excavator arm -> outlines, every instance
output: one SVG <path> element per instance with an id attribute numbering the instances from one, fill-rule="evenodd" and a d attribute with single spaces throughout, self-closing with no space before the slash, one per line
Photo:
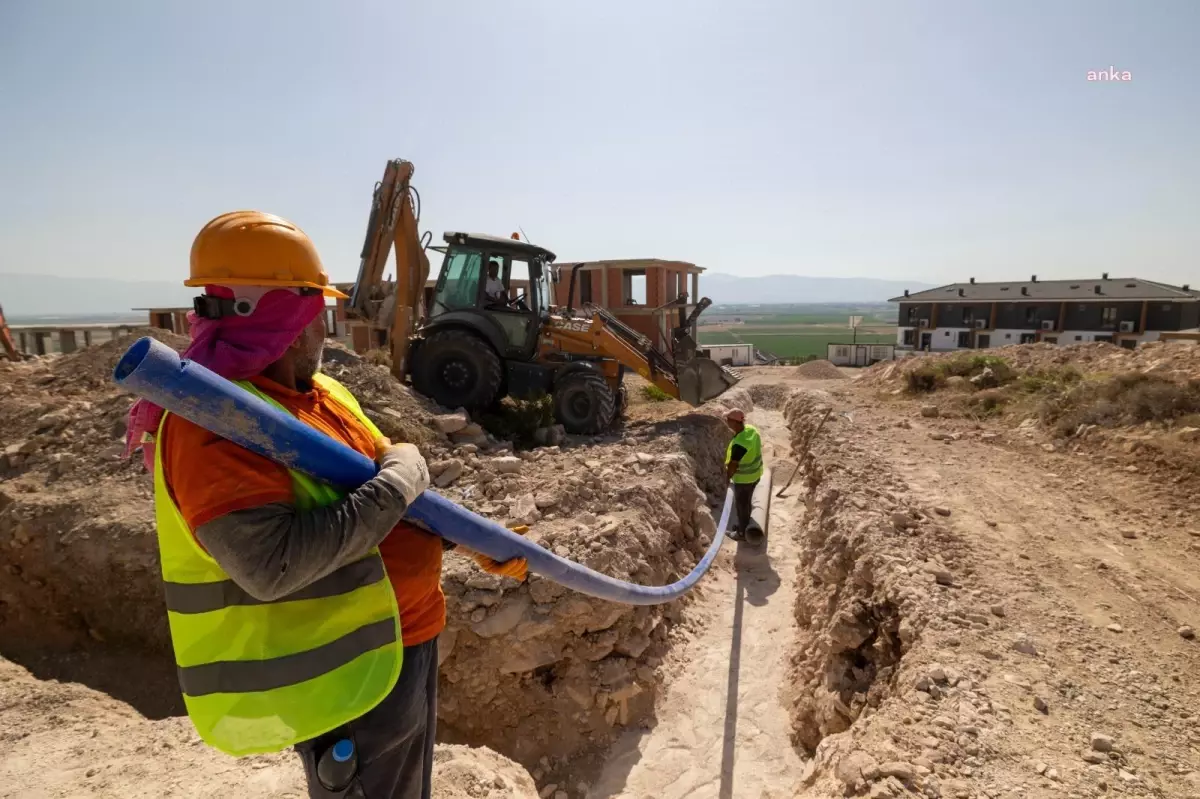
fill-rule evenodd
<path id="1" fill-rule="evenodd" d="M 419 195 L 411 183 L 414 167 L 412 163 L 401 159 L 388 161 L 382 180 L 375 187 L 357 278 L 346 307 L 349 315 L 369 322 L 373 329 L 390 330 L 392 373 L 401 381 L 407 373 L 409 343 L 421 320 L 425 285 L 430 267 L 419 231 Z M 394 282 L 383 280 L 389 249 L 395 252 L 396 277 Z"/>
<path id="2" fill-rule="evenodd" d="M 676 329 L 674 336 L 677 347 L 674 359 L 657 350 L 647 338 L 626 325 L 605 309 L 593 306 L 586 309 L 591 315 L 591 319 L 551 316 L 543 332 L 543 351 L 559 351 L 575 355 L 592 355 L 611 359 L 632 370 L 670 396 L 696 406 L 719 395 L 737 382 L 737 376 L 709 359 L 696 355 L 695 346 L 685 328 Z"/>

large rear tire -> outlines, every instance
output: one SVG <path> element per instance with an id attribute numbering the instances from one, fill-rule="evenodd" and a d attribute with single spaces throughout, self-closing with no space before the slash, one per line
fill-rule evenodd
<path id="1" fill-rule="evenodd" d="M 487 341 L 467 330 L 451 329 L 433 333 L 419 346 L 412 369 L 413 385 L 418 392 L 449 408 L 484 409 L 494 404 L 498 397 L 503 375 L 502 361 Z"/>
<path id="2" fill-rule="evenodd" d="M 610 426 L 614 418 L 616 399 L 602 376 L 587 372 L 578 372 L 563 377 L 555 386 L 553 395 L 556 418 L 569 433 L 584 435 L 594 435 L 602 432 Z"/>

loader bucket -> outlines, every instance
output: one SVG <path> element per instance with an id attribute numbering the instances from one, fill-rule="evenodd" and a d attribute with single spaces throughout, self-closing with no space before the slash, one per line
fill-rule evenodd
<path id="1" fill-rule="evenodd" d="M 694 357 L 676 366 L 676 377 L 681 399 L 694 407 L 722 394 L 740 380 L 737 375 L 706 357 Z"/>

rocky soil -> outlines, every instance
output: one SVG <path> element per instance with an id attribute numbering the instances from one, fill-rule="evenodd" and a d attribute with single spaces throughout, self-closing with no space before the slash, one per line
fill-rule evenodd
<path id="1" fill-rule="evenodd" d="M 1134 371 L 1158 375 L 1177 380 L 1200 378 L 1200 348 L 1190 342 L 1149 342 L 1131 350 L 1104 343 L 1092 343 L 1063 346 L 1044 344 L 1015 345 L 971 353 L 1005 360 L 1019 372 L 1025 374 L 1050 370 L 1056 367 L 1070 366 L 1084 373 L 1113 373 Z M 866 370 L 861 378 L 861 385 L 892 389 L 903 388 L 903 378 L 916 368 L 943 363 L 964 356 L 963 351 L 922 355 L 893 362 L 882 362 Z"/>
<path id="2" fill-rule="evenodd" d="M 307 796 L 300 762 L 291 752 L 234 760 L 204 746 L 185 717 L 150 721 L 129 706 L 99 692 L 77 684 L 38 680 L 19 666 L 0 657 L 0 797 L 16 799 L 72 799 L 85 796 L 106 799 L 237 796 L 252 799 L 301 799 Z M 538 792 L 525 769 L 490 750 L 440 744 L 435 751 L 433 796 L 437 799 L 536 799 Z"/>
<path id="3" fill-rule="evenodd" d="M 422 445 L 443 494 L 614 577 L 661 584 L 687 573 L 715 531 L 712 514 L 723 493 L 724 408 L 741 406 L 761 428 L 780 488 L 820 419 L 830 412 L 785 499 L 774 500 L 767 550 L 729 549 L 689 599 L 661 608 L 619 608 L 566 593 L 536 576 L 524 584 L 487 576 L 453 555 L 444 570 L 451 619 L 442 646 L 442 730 L 448 741 L 487 745 L 527 766 L 543 799 L 862 796 L 881 797 L 1200 797 L 1200 534 L 1186 449 L 1175 423 L 1114 427 L 1064 439 L 1029 406 L 981 416 L 954 399 L 975 390 L 962 386 L 921 396 L 906 393 L 907 373 L 948 356 L 875 366 L 857 380 L 796 374 L 796 369 L 747 369 L 743 384 L 699 412 L 641 396 L 613 435 L 579 440 L 548 429 L 539 448 L 517 452 L 458 413 L 428 406 L 391 382 L 385 371 L 341 353 L 327 369 L 353 388 L 388 435 Z M 103 690 L 35 681 L 11 663 L 0 677 L 0 784 L 28 785 L 32 770 L 62 763 L 51 796 L 117 793 L 125 771 L 175 790 L 194 771 L 213 774 L 214 796 L 227 784 L 254 786 L 250 796 L 288 796 L 298 775 L 286 756 L 234 762 L 197 747 L 178 711 L 162 625 L 146 476 L 114 452 L 127 399 L 106 388 L 106 366 L 69 356 L 0 367 L 0 451 L 4 451 L 0 490 L 0 650 L 41 678 L 64 677 Z M 1087 376 L 1144 370 L 1180 385 L 1196 377 L 1197 350 L 1186 345 L 1034 347 L 994 350 L 1024 376 L 1071 368 Z M 527 796 L 526 777 L 496 753 L 440 751 L 440 776 L 448 796 Z M 111 769 L 97 752 L 119 751 Z"/>
<path id="4" fill-rule="evenodd" d="M 152 485 L 139 460 L 121 459 L 128 398 L 109 383 L 112 368 L 132 337 L 75 354 L 1 365 L 0 414 L 8 422 L 0 431 L 0 566 L 7 574 L 0 586 L 0 650 L 43 678 L 79 681 L 129 703 L 153 719 L 181 714 L 162 606 L 152 514 Z M 728 433 L 716 410 L 682 414 L 676 403 L 638 415 L 612 435 L 582 440 L 548 429 L 543 435 L 557 444 L 518 452 L 464 415 L 432 406 L 395 382 L 385 369 L 333 348 L 324 371 L 353 389 L 368 414 L 392 440 L 418 443 L 430 464 L 437 490 L 477 512 L 513 527 L 524 525 L 531 540 L 616 578 L 651 584 L 671 583 L 691 570 L 716 530 L 710 510 L 722 491 L 721 458 Z M 596 749 L 653 712 L 662 659 L 688 602 L 639 609 L 589 599 L 535 576 L 523 584 L 483 573 L 470 560 L 451 553 L 443 570 L 449 622 L 441 642 L 440 724 L 445 740 L 491 746 L 529 766 L 542 783 L 553 782 L 577 753 Z M 184 339 L 156 332 L 156 336 L 181 349 Z M 132 668 L 143 678 L 128 680 Z"/>
<path id="5" fill-rule="evenodd" d="M 805 380 L 837 380 L 846 379 L 846 375 L 836 366 L 827 360 L 816 360 L 802 364 L 794 370 L 794 376 Z"/>
<path id="6" fill-rule="evenodd" d="M 812 754 L 796 795 L 948 796 L 963 797 L 1120 795 L 1190 797 L 1200 795 L 1200 653 L 1194 639 L 1200 589 L 1195 568 L 1200 551 L 1188 495 L 1179 495 L 1154 477 L 1086 457 L 1088 453 L 1045 449 L 1040 438 L 922 412 L 920 402 L 883 400 L 869 385 L 792 396 L 786 414 L 799 440 L 828 403 L 837 410 L 814 447 L 796 597 L 797 641 L 792 682 L 795 744 Z"/>

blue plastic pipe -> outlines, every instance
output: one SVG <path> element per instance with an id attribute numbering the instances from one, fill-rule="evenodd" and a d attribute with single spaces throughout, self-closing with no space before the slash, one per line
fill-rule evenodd
<path id="1" fill-rule="evenodd" d="M 369 458 L 309 426 L 199 364 L 180 358 L 177 352 L 152 338 L 145 337 L 134 343 L 113 370 L 116 384 L 218 435 L 293 469 L 349 491 L 374 478 L 378 466 Z M 408 509 L 407 517 L 436 534 L 501 562 L 517 557 L 526 558 L 530 570 L 574 590 L 598 598 L 630 605 L 650 605 L 672 601 L 690 590 L 710 567 L 724 540 L 732 504 L 732 490 L 728 491 L 713 541 L 697 566 L 683 579 L 664 587 L 643 586 L 620 581 L 558 556 L 498 524 L 476 514 L 431 491 L 424 492 Z"/>

